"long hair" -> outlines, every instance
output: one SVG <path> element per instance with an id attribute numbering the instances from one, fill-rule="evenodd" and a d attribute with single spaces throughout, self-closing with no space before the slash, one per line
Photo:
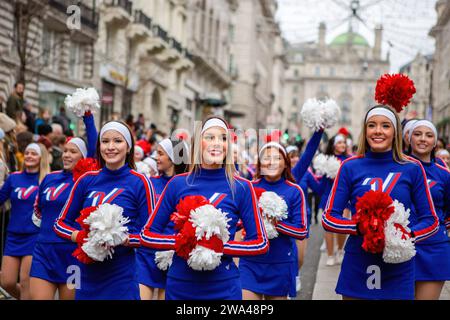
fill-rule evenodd
<path id="1" fill-rule="evenodd" d="M 187 172 L 189 167 L 189 151 L 187 147 L 187 144 L 182 140 L 174 139 L 170 139 L 171 144 L 172 143 L 173 150 L 174 152 L 175 162 L 174 164 L 173 162 L 175 175 L 181 174 Z"/>
<path id="2" fill-rule="evenodd" d="M 116 121 L 112 120 L 105 123 L 104 125 L 110 122 L 117 122 L 122 124 L 126 127 L 130 134 L 131 138 L 132 146 L 130 146 L 130 150 L 126 155 L 125 162 L 131 169 L 136 170 L 136 167 L 134 159 L 134 149 L 135 143 L 133 135 L 129 127 L 125 122 L 121 121 Z M 97 141 L 96 156 L 99 162 L 102 169 L 106 164 L 103 158 L 102 158 L 100 149 L 101 139 L 100 135 L 99 133 Z"/>
<path id="3" fill-rule="evenodd" d="M 39 182 L 40 184 L 45 177 L 45 176 L 50 173 L 50 165 L 49 154 L 45 146 L 40 143 L 38 143 L 41 152 L 39 168 Z"/>
<path id="4" fill-rule="evenodd" d="M 282 173 L 282 176 L 284 179 L 296 184 L 298 183 L 293 176 L 292 173 L 291 165 L 289 157 L 282 152 L 278 147 L 277 149 L 278 151 L 283 158 L 285 162 L 286 166 Z M 254 178 L 255 180 L 261 178 L 261 160 L 259 156 L 257 162 L 255 177 Z"/>
<path id="5" fill-rule="evenodd" d="M 203 163 L 202 150 L 202 134 L 201 132 L 204 125 L 208 120 L 215 118 L 222 120 L 226 125 L 227 123 L 222 117 L 216 116 L 211 116 L 204 120 L 201 124 L 198 123 L 195 128 L 194 134 L 192 138 L 190 163 L 188 171 L 189 173 L 189 177 L 195 177 L 196 174 L 198 174 L 201 168 L 201 164 Z M 225 159 L 225 163 L 221 166 L 225 167 L 225 174 L 233 195 L 235 190 L 235 179 L 236 169 L 233 160 L 233 154 L 231 140 L 231 136 L 229 130 L 227 132 L 227 151 Z"/>
<path id="6" fill-rule="evenodd" d="M 364 156 L 366 152 L 370 150 L 370 147 L 366 138 L 367 131 L 367 127 L 366 120 L 368 114 L 372 109 L 377 108 L 384 108 L 389 110 L 395 115 L 396 121 L 396 125 L 397 129 L 395 131 L 392 148 L 393 152 L 393 160 L 399 163 L 411 162 L 407 158 L 403 151 L 402 138 L 403 140 L 402 133 L 402 129 L 400 120 L 398 115 L 395 110 L 390 107 L 383 105 L 377 105 L 368 110 L 363 120 L 362 128 L 363 128 L 359 137 L 357 155 Z"/>
<path id="7" fill-rule="evenodd" d="M 335 155 L 335 143 L 336 137 L 340 134 L 333 136 L 328 142 L 325 153 L 325 155 Z M 344 151 L 344 155 L 346 152 L 347 151 Z"/>

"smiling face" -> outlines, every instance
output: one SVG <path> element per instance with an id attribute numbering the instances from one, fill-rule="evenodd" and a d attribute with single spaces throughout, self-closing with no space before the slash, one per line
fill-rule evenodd
<path id="1" fill-rule="evenodd" d="M 39 169 L 40 163 L 40 158 L 41 158 L 38 153 L 34 150 L 30 148 L 31 149 L 26 149 L 24 155 L 24 165 L 27 170 L 33 170 Z"/>
<path id="2" fill-rule="evenodd" d="M 394 125 L 392 123 L 387 117 L 380 115 L 376 115 L 367 120 L 366 127 L 366 139 L 370 147 L 373 152 L 384 152 L 392 150 L 395 133 Z"/>
<path id="3" fill-rule="evenodd" d="M 334 153 L 337 155 L 341 155 L 345 153 L 347 148 L 346 142 L 344 141 L 338 141 L 334 147 Z"/>
<path id="4" fill-rule="evenodd" d="M 260 160 L 261 164 L 261 175 L 267 178 L 272 181 L 276 181 L 280 179 L 284 170 L 286 169 L 286 163 L 278 148 L 273 147 L 269 147 L 264 150 Z"/>
<path id="5" fill-rule="evenodd" d="M 201 144 L 202 150 L 202 166 L 206 168 L 220 168 L 224 164 L 228 149 L 227 133 L 225 129 L 220 127 L 211 127 L 202 134 Z"/>
<path id="6" fill-rule="evenodd" d="M 426 156 L 430 155 L 434 147 L 436 142 L 436 138 L 432 130 L 425 126 L 418 126 L 412 133 L 410 142 L 413 153 L 420 156 Z"/>
<path id="7" fill-rule="evenodd" d="M 82 159 L 83 155 L 75 144 L 68 142 L 64 147 L 63 155 L 62 157 L 64 170 L 71 171 L 72 171 L 75 166 L 80 159 Z"/>
<path id="8" fill-rule="evenodd" d="M 170 169 L 173 165 L 168 155 L 160 145 L 158 145 L 157 150 L 157 167 L 159 172 L 165 172 Z"/>
<path id="9" fill-rule="evenodd" d="M 113 130 L 107 130 L 102 136 L 100 140 L 100 152 L 103 159 L 108 169 L 115 170 L 119 169 L 125 164 L 127 153 L 129 152 L 130 148 L 122 134 L 117 131 Z"/>

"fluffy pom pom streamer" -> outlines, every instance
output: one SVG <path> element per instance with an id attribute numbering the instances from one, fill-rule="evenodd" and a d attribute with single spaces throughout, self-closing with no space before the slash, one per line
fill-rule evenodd
<path id="1" fill-rule="evenodd" d="M 190 254 L 188 261 L 188 265 L 194 270 L 199 271 L 209 271 L 213 270 L 220 265 L 221 261 L 222 254 L 221 252 L 217 252 L 211 249 L 204 247 L 198 244 Z"/>
<path id="2" fill-rule="evenodd" d="M 141 161 L 135 163 L 136 167 L 136 171 L 139 173 L 143 174 L 148 177 L 150 176 L 150 167 L 145 163 Z"/>
<path id="3" fill-rule="evenodd" d="M 174 250 L 169 250 L 167 251 L 160 251 L 155 253 L 155 262 L 160 270 L 165 271 L 171 266 L 173 260 L 173 256 L 175 252 Z"/>
<path id="4" fill-rule="evenodd" d="M 261 195 L 259 199 L 258 205 L 266 217 L 269 218 L 275 219 L 279 221 L 287 218 L 288 215 L 287 210 L 287 205 L 285 201 L 279 196 L 274 192 L 268 191 L 264 191 Z"/>
<path id="5" fill-rule="evenodd" d="M 275 226 L 265 217 L 263 219 L 264 225 L 267 235 L 268 239 L 273 239 L 278 237 L 278 231 L 277 231 Z"/>
<path id="6" fill-rule="evenodd" d="M 326 164 L 326 169 L 325 173 L 328 178 L 333 179 L 335 178 L 341 165 L 341 163 L 339 159 L 337 157 L 333 156 L 329 156 L 327 159 Z"/>
<path id="7" fill-rule="evenodd" d="M 411 99 L 416 92 L 414 82 L 405 75 L 401 74 L 384 74 L 377 82 L 375 96 L 375 98 L 379 103 L 393 107 L 397 112 L 401 112 L 409 103 Z"/>
<path id="8" fill-rule="evenodd" d="M 80 159 L 75 166 L 72 172 L 73 172 L 73 180 L 76 181 L 84 174 L 87 172 L 100 170 L 100 166 L 97 160 L 93 158 L 86 158 L 84 159 Z"/>
<path id="9" fill-rule="evenodd" d="M 99 101 L 100 99 L 98 94 L 95 88 L 87 88 L 89 89 L 78 88 L 72 95 L 68 95 L 65 99 L 65 104 L 69 110 L 71 110 L 76 116 L 81 117 L 87 112 L 95 113 L 100 107 Z"/>
<path id="10" fill-rule="evenodd" d="M 325 101 L 321 101 L 313 98 L 307 100 L 304 104 L 301 111 L 301 117 L 306 126 L 316 131 L 334 126 L 338 122 L 340 115 L 340 109 L 336 102 L 330 98 Z"/>
<path id="11" fill-rule="evenodd" d="M 410 209 L 405 210 L 404 205 L 396 200 L 393 203 L 395 210 L 385 224 L 385 245 L 383 253 L 383 260 L 387 263 L 392 263 L 394 264 L 408 261 L 415 256 L 416 252 L 414 242 L 410 235 L 411 230 L 408 228 L 410 212 Z"/>
<path id="12" fill-rule="evenodd" d="M 96 261 L 104 261 L 107 257 L 112 258 L 114 251 L 114 247 L 122 244 L 128 239 L 128 229 L 125 225 L 129 222 L 129 218 L 122 216 L 123 208 L 113 204 L 106 203 L 101 205 L 87 217 L 84 221 L 89 227 L 89 232 L 87 240 L 82 246 L 83 251 L 91 258 Z"/>
<path id="13" fill-rule="evenodd" d="M 229 241 L 228 221 L 232 220 L 227 218 L 227 214 L 216 208 L 212 205 L 208 204 L 209 205 L 204 205 L 196 209 L 192 212 L 189 220 L 196 229 L 196 236 L 198 240 L 202 239 L 204 237 L 208 240 L 214 235 L 218 236 L 222 240 L 223 244 Z"/>
<path id="14" fill-rule="evenodd" d="M 178 231 L 182 229 L 185 223 L 188 219 L 191 213 L 191 211 L 203 205 L 209 204 L 209 200 L 205 198 L 206 197 L 193 195 L 194 196 L 187 196 L 181 200 L 179 202 L 176 207 L 176 211 L 171 216 L 171 221 L 175 223 L 174 229 Z"/>
<path id="15" fill-rule="evenodd" d="M 321 153 L 314 158 L 313 162 L 313 166 L 316 171 L 317 174 L 320 175 L 325 175 L 327 170 L 327 163 L 328 159 L 327 156 Z"/>

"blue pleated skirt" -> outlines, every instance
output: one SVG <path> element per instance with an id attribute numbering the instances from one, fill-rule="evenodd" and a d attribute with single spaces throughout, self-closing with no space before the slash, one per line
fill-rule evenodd
<path id="1" fill-rule="evenodd" d="M 20 234 L 11 232 L 7 232 L 4 251 L 4 256 L 18 257 L 31 256 L 33 255 L 33 252 L 39 233 L 25 234 Z"/>
<path id="2" fill-rule="evenodd" d="M 137 262 L 138 282 L 149 287 L 156 288 L 160 288 L 165 289 L 166 285 L 167 277 L 167 271 L 163 271 L 158 268 L 155 261 L 155 251 L 151 249 L 147 248 L 138 248 L 136 258 L 137 258 Z"/>
<path id="3" fill-rule="evenodd" d="M 198 282 L 185 281 L 167 276 L 166 291 L 166 300 L 242 300 L 242 292 L 241 283 L 239 278 L 234 278 L 216 281 Z"/>
<path id="4" fill-rule="evenodd" d="M 437 243 L 424 244 L 420 243 L 416 244 L 415 269 L 415 281 L 446 281 L 450 280 L 450 242 L 441 242 Z"/>

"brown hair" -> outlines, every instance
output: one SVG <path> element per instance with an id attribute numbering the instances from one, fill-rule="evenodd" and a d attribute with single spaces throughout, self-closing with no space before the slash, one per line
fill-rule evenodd
<path id="1" fill-rule="evenodd" d="M 367 124 L 366 122 L 368 113 L 375 108 L 383 108 L 387 109 L 393 113 L 396 119 L 396 128 L 394 136 L 392 148 L 393 152 L 393 158 L 395 162 L 401 163 L 410 162 L 407 157 L 403 153 L 402 144 L 403 140 L 402 133 L 402 129 L 399 117 L 398 115 L 391 107 L 383 105 L 378 105 L 369 109 L 366 114 L 363 121 L 362 127 L 363 129 L 359 137 L 357 155 L 364 156 L 367 151 L 371 149 L 368 143 L 366 138 L 367 130 Z"/>
<path id="2" fill-rule="evenodd" d="M 104 124 L 105 125 L 110 122 L 116 122 L 120 123 L 126 127 L 130 134 L 131 138 L 132 146 L 130 146 L 130 150 L 126 155 L 125 162 L 131 169 L 136 170 L 136 167 L 134 159 L 134 150 L 135 142 L 131 131 L 129 127 L 125 122 L 112 120 L 113 121 L 109 121 Z M 97 141 L 96 156 L 99 162 L 102 169 L 105 165 L 105 162 L 101 155 L 100 149 L 101 137 L 99 133 Z"/>
<path id="3" fill-rule="evenodd" d="M 282 173 L 282 177 L 287 180 L 293 183 L 297 184 L 296 180 L 295 179 L 292 174 L 290 160 L 287 155 L 278 148 L 271 146 L 273 147 L 269 147 L 266 149 L 272 148 L 276 148 L 284 159 L 286 166 Z M 256 173 L 254 178 L 255 180 L 261 178 L 261 161 L 259 155 L 258 157 L 256 171 Z"/>

